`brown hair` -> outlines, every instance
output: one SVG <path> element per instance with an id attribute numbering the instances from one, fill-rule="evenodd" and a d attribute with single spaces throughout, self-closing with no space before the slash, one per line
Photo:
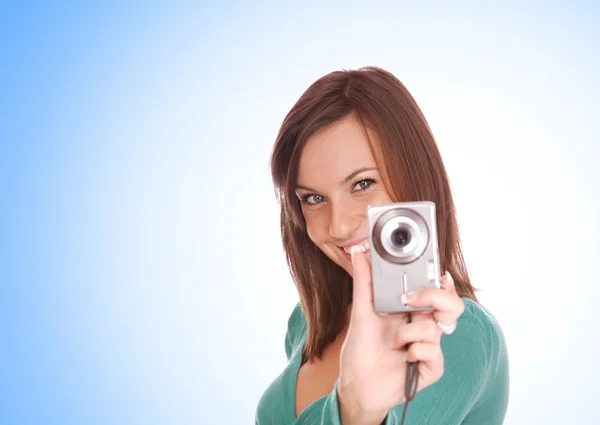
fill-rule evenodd
<path id="1" fill-rule="evenodd" d="M 439 151 L 426 119 L 412 96 L 402 83 L 390 73 L 378 67 L 365 67 L 357 70 L 334 71 L 320 78 L 305 91 L 284 119 L 278 134 L 271 157 L 271 174 L 281 208 L 280 222 L 282 239 L 290 272 L 298 290 L 302 307 L 307 319 L 308 335 L 304 353 L 304 359 L 320 358 L 328 344 L 333 341 L 346 324 L 347 310 L 352 298 L 352 287 L 349 274 L 325 255 L 309 238 L 300 205 L 295 193 L 300 156 L 305 145 L 311 136 L 330 125 L 353 114 L 357 117 L 367 135 L 370 130 L 376 135 L 377 144 L 370 140 L 372 150 L 387 190 L 394 201 L 432 201 L 436 204 L 440 259 L 442 270 L 448 270 L 454 278 L 458 295 L 477 300 L 462 255 L 457 221 L 448 177 Z"/>

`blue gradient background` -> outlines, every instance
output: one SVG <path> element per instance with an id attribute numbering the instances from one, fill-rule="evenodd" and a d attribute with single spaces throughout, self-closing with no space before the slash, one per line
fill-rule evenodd
<path id="1" fill-rule="evenodd" d="M 161 2 L 45 3 L 3 2 L 0 8 L 0 181 L 2 208 L 0 243 L 0 424 L 175 424 L 253 423 L 257 399 L 285 365 L 283 342 L 287 318 L 298 298 L 286 268 L 278 234 L 278 212 L 268 173 L 268 155 L 282 119 L 302 91 L 318 77 L 335 69 L 374 64 L 394 72 L 412 91 L 431 124 L 447 164 L 457 202 L 466 258 L 482 300 L 503 323 L 511 356 L 511 398 L 506 424 L 590 424 L 600 422 L 597 388 L 600 376 L 597 322 L 600 194 L 598 100 L 600 96 L 600 8 L 591 2 L 490 3 L 476 2 L 339 2 L 322 5 L 307 1 L 290 6 L 257 2 L 183 3 Z"/>

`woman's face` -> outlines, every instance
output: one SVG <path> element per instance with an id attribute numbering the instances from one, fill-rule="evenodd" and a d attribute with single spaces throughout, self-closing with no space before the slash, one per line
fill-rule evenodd
<path id="1" fill-rule="evenodd" d="M 384 187 L 381 176 L 361 126 L 355 118 L 351 116 L 321 131 L 309 139 L 303 150 L 300 160 L 296 193 L 301 203 L 309 237 L 328 257 L 343 268 L 352 276 L 352 268 L 350 248 L 355 245 L 361 246 L 365 251 L 369 251 L 367 214 L 367 206 L 393 202 L 392 198 Z"/>

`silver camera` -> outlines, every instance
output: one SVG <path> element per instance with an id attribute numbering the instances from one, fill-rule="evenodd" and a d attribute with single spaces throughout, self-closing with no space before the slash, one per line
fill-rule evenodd
<path id="1" fill-rule="evenodd" d="M 430 307 L 414 308 L 403 303 L 401 295 L 425 288 L 440 288 L 440 267 L 436 220 L 436 208 L 434 202 L 425 201 L 421 202 L 409 202 L 370 206 L 367 210 L 371 259 L 374 305 L 377 314 L 432 310 Z"/>

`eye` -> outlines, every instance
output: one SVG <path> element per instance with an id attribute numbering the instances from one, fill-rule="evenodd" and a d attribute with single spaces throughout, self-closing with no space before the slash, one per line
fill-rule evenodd
<path id="1" fill-rule="evenodd" d="M 323 202 L 325 198 L 321 195 L 317 194 L 304 194 L 300 199 L 301 203 L 304 204 L 314 205 Z"/>
<path id="2" fill-rule="evenodd" d="M 354 190 L 364 190 L 376 183 L 375 180 L 368 178 L 359 181 L 354 184 L 353 189 Z"/>

